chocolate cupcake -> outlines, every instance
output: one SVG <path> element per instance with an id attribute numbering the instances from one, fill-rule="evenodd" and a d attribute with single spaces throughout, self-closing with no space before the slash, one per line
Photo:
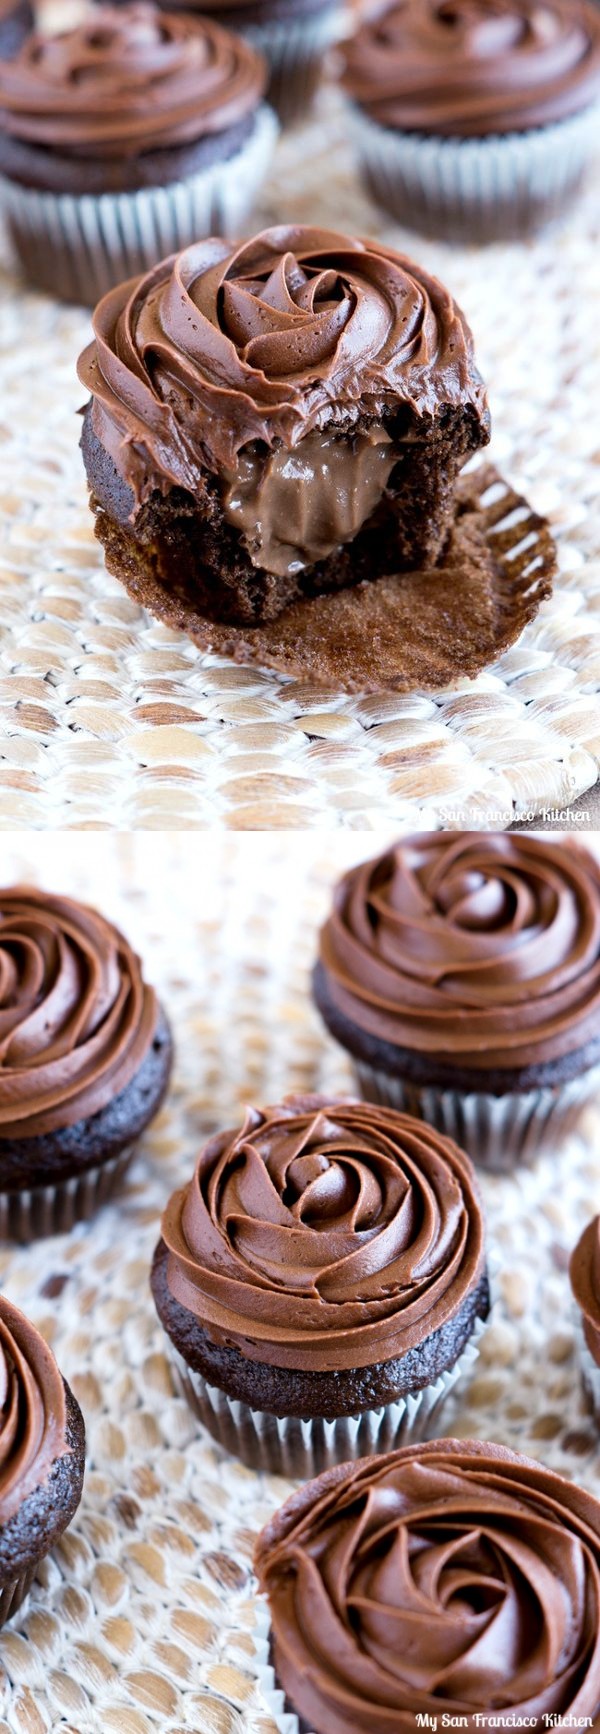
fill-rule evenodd
<path id="1" fill-rule="evenodd" d="M 419 1437 L 436 1422 L 441 1403 L 476 1357 L 475 1345 L 489 1308 L 482 1213 L 471 1165 L 463 1153 L 416 1120 L 364 1104 L 298 1096 L 265 1110 L 248 1109 L 242 1126 L 211 1138 L 200 1154 L 192 1181 L 172 1196 L 165 1210 L 152 1268 L 152 1292 L 185 1395 L 213 1436 L 252 1466 L 303 1476 L 324 1465 L 388 1447 L 399 1438 Z"/>
<path id="2" fill-rule="evenodd" d="M 556 1145 L 576 1123 L 583 1106 L 600 1091 L 600 868 L 594 857 L 574 841 L 546 841 L 542 836 L 467 833 L 417 834 L 349 872 L 336 888 L 332 913 L 322 929 L 314 982 L 315 1000 L 331 1033 L 351 1053 L 364 1097 L 418 1114 L 461 1144 L 476 1162 L 501 1171 Z"/>
<path id="3" fill-rule="evenodd" d="M 85 1430 L 81 1411 L 48 1346 L 30 1321 L 4 1297 L 0 1295 L 0 1625 L 4 1625 L 19 1606 L 29 1590 L 39 1564 L 69 1524 L 80 1502 L 84 1472 Z"/>
<path id="4" fill-rule="evenodd" d="M 592 155 L 600 117 L 600 13 L 591 0 L 468 0 L 403 0 L 367 19 L 345 46 L 342 81 L 350 102 L 349 117 L 364 178 L 375 199 L 403 223 L 450 241 L 488 241 L 526 235 L 569 207 Z"/>
<path id="5" fill-rule="evenodd" d="M 28 1240 L 36 1235 L 67 1231 L 76 1220 L 86 1218 L 111 1195 L 131 1159 L 134 1143 L 157 1112 L 166 1090 L 171 1066 L 171 1041 L 168 1023 L 152 989 L 143 980 L 140 962 L 123 935 L 95 910 L 73 900 L 24 886 L 0 891 L 0 1236 Z"/>
<path id="6" fill-rule="evenodd" d="M 34 26 L 34 15 L 29 0 L 0 0 L 0 59 L 9 59 L 17 53 L 25 39 Z"/>
<path id="7" fill-rule="evenodd" d="M 100 7 L 77 26 L 56 36 L 32 35 L 14 60 L 0 69 L 0 199 L 20 262 L 33 284 L 65 299 L 93 303 L 114 284 L 150 267 L 164 255 L 204 235 L 236 232 L 248 213 L 267 166 L 277 129 L 273 112 L 262 102 L 267 68 L 249 44 L 204 18 L 162 13 L 152 5 L 141 3 L 126 7 Z"/>
<path id="8" fill-rule="evenodd" d="M 590 1494 L 537 1463 L 491 1442 L 445 1439 L 334 1469 L 300 1490 L 276 1513 L 259 1537 L 255 1560 L 259 1586 L 268 1601 L 261 1609 L 257 1652 L 259 1676 L 277 1728 L 286 1734 L 414 1734 L 415 1727 L 458 1727 L 472 1734 L 483 1729 L 597 1727 L 600 1710 L 600 1503 Z"/>
<path id="9" fill-rule="evenodd" d="M 468 456 L 489 439 L 489 415 L 466 321 L 443 286 L 417 265 L 383 246 L 305 227 L 277 227 L 233 249 L 214 241 L 200 243 L 105 297 L 94 315 L 95 340 L 80 358 L 79 377 L 92 395 L 84 416 L 82 447 L 99 538 L 110 570 L 172 625 L 193 631 L 213 619 L 251 627 L 275 618 L 297 597 L 316 596 L 438 560 L 454 518 L 456 477 Z"/>
<path id="10" fill-rule="evenodd" d="M 585 1392 L 596 1420 L 600 1423 L 600 1216 L 596 1216 L 585 1228 L 573 1252 L 570 1262 L 570 1280 L 575 1301 L 579 1310 L 581 1335 L 580 1350 L 582 1377 Z"/>

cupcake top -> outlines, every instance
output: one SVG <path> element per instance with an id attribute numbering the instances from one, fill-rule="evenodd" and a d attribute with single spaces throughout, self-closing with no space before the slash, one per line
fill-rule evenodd
<path id="1" fill-rule="evenodd" d="M 571 840 L 547 842 L 535 835 L 460 833 L 410 835 L 380 857 L 352 869 L 336 887 L 332 912 L 321 932 L 320 961 L 327 1002 L 358 1033 L 416 1055 L 477 1071 L 526 1067 L 576 1054 L 600 1038 L 600 867 L 592 855 Z"/>
<path id="2" fill-rule="evenodd" d="M 249 44 L 205 18 L 161 12 L 150 4 L 140 3 L 125 7 L 98 7 L 76 27 L 56 35 L 31 34 L 15 59 L 0 68 L 0 127 L 10 138 L 68 156 L 98 159 L 126 157 L 181 146 L 222 131 L 246 117 L 258 105 L 266 83 L 264 63 Z"/>
<path id="3" fill-rule="evenodd" d="M 17 1511 L 27 1496 L 46 1480 L 56 1459 L 67 1451 L 67 1415 L 64 1383 L 54 1357 L 39 1333 L 27 1318 L 4 1297 L 0 1295 L 0 1525 L 5 1524 Z"/>
<path id="4" fill-rule="evenodd" d="M 342 81 L 349 95 L 380 125 L 409 131 L 466 137 L 519 131 L 566 119 L 600 97 L 600 13 L 588 0 L 402 0 L 364 23 L 345 45 Z"/>
<path id="5" fill-rule="evenodd" d="M 298 1096 L 263 1110 L 248 1108 L 242 1127 L 213 1136 L 200 1153 L 192 1182 L 172 1195 L 163 1217 L 161 1234 L 168 1250 L 167 1277 L 169 1292 L 211 1332 L 241 1348 L 247 1357 L 275 1367 L 325 1371 L 362 1367 L 402 1356 L 453 1317 L 484 1272 L 483 1219 L 473 1172 L 468 1157 L 436 1132 L 413 1118 L 367 1104 Z"/>
<path id="6" fill-rule="evenodd" d="M 581 1311 L 585 1339 L 595 1361 L 600 1365 L 600 1216 L 596 1216 L 585 1228 L 573 1252 L 570 1262 L 570 1280 L 575 1299 Z"/>
<path id="7" fill-rule="evenodd" d="M 483 385 L 473 363 L 472 338 L 464 317 L 443 285 L 412 261 L 383 246 L 308 227 L 282 225 L 234 248 L 220 240 L 201 241 L 162 263 L 141 279 L 112 290 L 98 305 L 94 318 L 95 340 L 81 357 L 78 374 L 94 399 L 94 427 L 140 504 L 153 489 L 176 484 L 195 492 L 207 470 L 233 469 L 241 448 L 256 441 L 293 448 L 314 428 L 350 428 L 361 418 L 375 419 L 404 402 L 418 415 L 435 415 L 442 404 L 469 405 L 488 428 Z"/>
<path id="8" fill-rule="evenodd" d="M 26 886 L 0 890 L 0 1139 L 23 1139 L 73 1125 L 111 1103 L 136 1074 L 152 1042 L 157 1022 L 157 1004 L 154 991 L 143 982 L 140 961 L 120 932 L 93 909 L 67 897 L 55 896 Z"/>
<path id="9" fill-rule="evenodd" d="M 600 1505 L 595 1498 L 543 1467 L 496 1444 L 444 1439 L 332 1469 L 296 1493 L 273 1518 L 259 1538 L 256 1554 L 257 1579 L 270 1604 L 273 1659 L 278 1681 L 309 1727 L 319 1734 L 414 1734 L 418 1713 L 453 1718 L 471 1734 L 483 1725 L 475 1719 L 489 1713 L 493 1726 L 509 1728 L 520 1713 L 526 1726 L 544 1727 L 544 1716 L 564 1718 L 564 1727 L 592 1725 L 600 1709 Z"/>

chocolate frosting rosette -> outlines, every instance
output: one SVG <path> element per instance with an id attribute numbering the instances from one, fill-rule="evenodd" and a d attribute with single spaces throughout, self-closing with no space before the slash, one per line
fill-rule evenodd
<path id="1" fill-rule="evenodd" d="M 70 1522 L 82 1494 L 85 1438 L 83 1420 L 75 1399 L 60 1373 L 52 1353 L 33 1325 L 6 1297 L 0 1295 L 0 1625 L 4 1623 L 22 1602 L 40 1561 Z"/>
<path id="2" fill-rule="evenodd" d="M 482 1164 L 503 1169 L 532 1156 L 542 1144 L 552 1147 L 576 1121 L 583 1106 L 600 1088 L 600 866 L 582 846 L 530 836 L 467 833 L 409 836 L 383 855 L 350 871 L 336 889 L 331 913 L 322 930 L 314 981 L 315 999 L 331 1032 L 351 1052 L 365 1096 L 417 1112 L 462 1143 Z"/>
<path id="3" fill-rule="evenodd" d="M 456 0 L 401 0 L 378 8 L 344 44 L 341 79 L 366 177 L 377 200 L 417 226 L 456 238 L 494 239 L 528 232 L 559 211 L 580 180 L 598 122 L 600 95 L 600 20 L 591 0 Z M 421 212 L 416 205 L 417 179 L 421 174 Z M 539 166 L 544 162 L 546 173 L 540 181 Z"/>
<path id="4" fill-rule="evenodd" d="M 481 1207 L 470 1162 L 460 1150 L 422 1124 L 386 1108 L 310 1097 L 291 1097 L 279 1106 L 248 1110 L 242 1127 L 214 1136 L 201 1151 L 192 1181 L 172 1196 L 164 1213 L 151 1276 L 154 1297 L 187 1398 L 216 1436 L 248 1461 L 305 1475 L 319 1462 L 336 1461 L 365 1449 L 380 1450 L 398 1436 L 418 1436 L 431 1422 L 441 1401 L 473 1359 L 474 1345 L 489 1306 Z"/>
<path id="5" fill-rule="evenodd" d="M 570 1282 L 580 1321 L 580 1351 L 583 1383 L 586 1394 L 596 1418 L 600 1422 L 600 1216 L 596 1216 L 585 1228 L 572 1254 L 570 1262 Z"/>
<path id="6" fill-rule="evenodd" d="M 320 1734 L 413 1734 L 416 1717 L 437 1717 L 437 1726 L 461 1726 L 473 1734 L 485 1724 L 506 1731 L 517 1726 L 595 1727 L 600 1713 L 600 1505 L 594 1497 L 535 1462 L 489 1442 L 442 1439 L 329 1471 L 294 1495 L 262 1531 L 256 1550 L 256 1572 L 270 1612 L 271 1635 L 259 1628 L 258 1656 L 261 1681 L 278 1728 L 297 1734 L 298 1727 Z"/>
<path id="7" fill-rule="evenodd" d="M 170 1071 L 171 1045 L 167 1022 L 152 988 L 144 981 L 140 961 L 124 936 L 95 910 L 64 896 L 55 896 L 30 887 L 0 889 L 0 1219 L 3 1231 L 23 1238 L 69 1226 L 76 1217 L 89 1214 L 121 1176 L 131 1156 L 134 1141 L 158 1109 Z"/>

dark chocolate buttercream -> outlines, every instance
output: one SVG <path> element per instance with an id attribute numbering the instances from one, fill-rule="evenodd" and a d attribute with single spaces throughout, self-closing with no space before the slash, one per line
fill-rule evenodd
<path id="1" fill-rule="evenodd" d="M 344 46 L 343 83 L 349 95 L 380 125 L 404 130 L 445 135 L 472 136 L 518 131 L 567 119 L 600 97 L 600 14 L 588 0 L 403 0 L 366 21 Z"/>
<path id="2" fill-rule="evenodd" d="M 5 1524 L 15 1513 L 28 1495 L 47 1479 L 55 1460 L 69 1449 L 66 1438 L 67 1421 L 64 1383 L 54 1357 L 39 1333 L 27 1318 L 4 1297 L 0 1295 L 0 1525 Z"/>
<path id="3" fill-rule="evenodd" d="M 526 1725 L 543 1730 L 545 1717 L 565 1718 L 564 1727 L 595 1726 L 600 1707 L 600 1502 L 547 1468 L 494 1444 L 478 1441 L 436 1440 L 332 1470 L 300 1489 L 273 1518 L 259 1538 L 255 1560 L 260 1586 L 269 1598 L 275 1671 L 292 1704 L 315 1734 L 414 1734 L 417 1714 L 463 1718 L 468 1734 L 477 1734 L 477 1718 L 488 1713 L 496 1730 Z"/>
<path id="4" fill-rule="evenodd" d="M 97 1112 L 116 1097 L 134 1077 L 153 1040 L 157 1019 L 155 992 L 144 983 L 139 960 L 120 932 L 93 909 L 66 897 L 54 896 L 26 886 L 0 890 L 0 1140 L 26 1138 L 70 1126 Z"/>
<path id="5" fill-rule="evenodd" d="M 113 158 L 180 146 L 220 132 L 246 117 L 257 107 L 267 82 L 264 63 L 249 44 L 206 18 L 162 12 L 141 0 L 130 7 L 99 7 L 74 28 L 56 35 L 32 34 L 14 60 L 0 67 L 0 126 L 10 137 L 72 156 Z"/>
<path id="6" fill-rule="evenodd" d="M 351 870 L 336 888 L 332 912 L 321 933 L 320 954 L 330 1001 L 356 1028 L 399 1048 L 481 1070 L 533 1065 L 576 1052 L 600 1032 L 600 867 L 592 855 L 571 840 L 547 842 L 533 835 L 461 833 L 409 836 L 379 858 Z"/>
<path id="7" fill-rule="evenodd" d="M 201 488 L 206 469 L 231 475 L 244 448 L 293 449 L 314 428 L 347 431 L 407 406 L 416 416 L 436 416 L 444 405 L 471 405 L 487 429 L 485 394 L 473 362 L 472 339 L 464 318 L 446 289 L 418 265 L 378 243 L 353 240 L 318 228 L 276 227 L 234 248 L 219 239 L 200 242 L 162 263 L 144 277 L 113 290 L 99 303 L 94 316 L 95 340 L 80 358 L 79 376 L 93 397 L 93 429 L 134 494 L 135 511 L 153 490 L 179 485 L 193 493 Z"/>
<path id="8" fill-rule="evenodd" d="M 570 1266 L 570 1280 L 575 1299 L 581 1311 L 585 1339 L 595 1361 L 600 1365 L 600 1216 L 596 1216 L 585 1228 L 571 1257 Z"/>
<path id="9" fill-rule="evenodd" d="M 195 1315 L 212 1338 L 238 1347 L 250 1358 L 273 1366 L 320 1371 L 361 1367 L 404 1355 L 455 1314 L 484 1272 L 483 1220 L 473 1171 L 467 1156 L 429 1127 L 386 1108 L 309 1096 L 289 1098 L 284 1104 L 260 1110 L 248 1107 L 243 1127 L 214 1136 L 200 1153 L 192 1182 L 171 1197 L 162 1220 L 162 1237 L 168 1249 L 167 1281 L 174 1298 Z"/>

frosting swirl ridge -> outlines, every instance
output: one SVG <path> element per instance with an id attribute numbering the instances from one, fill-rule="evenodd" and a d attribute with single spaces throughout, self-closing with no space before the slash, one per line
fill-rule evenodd
<path id="1" fill-rule="evenodd" d="M 428 1442 L 331 1470 L 303 1488 L 277 1513 L 260 1536 L 255 1557 L 260 1587 L 269 1598 L 274 1662 L 280 1684 L 315 1734 L 413 1734 L 416 1713 L 455 1717 L 473 1734 L 483 1713 L 494 1714 L 494 1727 L 510 1729 L 520 1714 L 526 1725 L 543 1728 L 545 1716 L 565 1717 L 565 1726 L 595 1725 L 600 1706 L 600 1503 L 590 1495 L 540 1465 L 492 1443 L 446 1439 Z"/>
<path id="2" fill-rule="evenodd" d="M 15 1513 L 25 1498 L 46 1479 L 56 1458 L 65 1453 L 67 1420 L 64 1384 L 54 1357 L 39 1333 L 25 1316 L 4 1297 L 0 1295 L 0 1524 L 6 1523 Z"/>
<path id="3" fill-rule="evenodd" d="M 436 1056 L 445 1064 L 480 1069 L 533 1065 L 571 1055 L 598 1039 L 600 1027 L 600 866 L 583 847 L 529 835 L 463 833 L 420 834 L 405 838 L 387 853 L 350 871 L 336 888 L 332 912 L 321 933 L 320 957 L 332 1006 L 362 1031 L 413 1053 Z"/>
<path id="4" fill-rule="evenodd" d="M 151 1044 L 156 1025 L 157 1007 L 154 991 L 143 982 L 139 960 L 121 933 L 94 910 L 69 898 L 47 894 L 29 887 L 15 887 L 0 892 L 0 1139 L 22 1139 L 70 1126 L 100 1110 L 123 1090 L 136 1073 Z"/>
<path id="5" fill-rule="evenodd" d="M 322 229 L 279 225 L 234 248 L 220 240 L 201 241 L 166 261 L 135 283 L 118 287 L 101 300 L 94 317 L 95 341 L 80 358 L 79 377 L 93 395 L 97 431 L 140 501 L 154 488 L 180 485 L 195 491 L 207 466 L 214 471 L 234 468 L 239 450 L 255 441 L 292 448 L 312 429 L 354 424 L 360 416 L 377 418 L 404 402 L 416 415 L 435 414 L 440 405 L 472 403 L 481 419 L 487 416 L 483 386 L 474 364 L 470 330 L 447 289 L 414 262 L 373 241 L 354 240 Z"/>
<path id="6" fill-rule="evenodd" d="M 344 46 L 342 81 L 349 95 L 381 126 L 465 137 L 517 131 L 561 120 L 580 112 L 600 94 L 600 26 L 595 7 L 586 0 L 402 0 L 366 21 Z"/>
<path id="7" fill-rule="evenodd" d="M 589 1349 L 595 1361 L 600 1365 L 600 1216 L 596 1216 L 585 1228 L 571 1257 L 570 1266 L 571 1285 L 576 1302 L 581 1310 L 584 1335 Z"/>
<path id="8" fill-rule="evenodd" d="M 163 1216 L 162 1236 L 168 1250 L 167 1279 L 174 1298 L 198 1317 L 210 1336 L 238 1344 L 248 1357 L 275 1366 L 326 1371 L 364 1366 L 403 1355 L 454 1315 L 483 1274 L 483 1221 L 470 1159 L 431 1128 L 389 1109 L 310 1096 L 289 1098 L 281 1106 L 247 1110 L 242 1128 L 212 1137 L 200 1154 L 192 1182 L 171 1197 Z"/>
<path id="9" fill-rule="evenodd" d="M 4 130 L 14 138 L 76 157 L 114 158 L 184 145 L 238 123 L 256 108 L 265 89 L 266 73 L 262 59 L 249 44 L 208 19 L 161 11 L 143 0 L 128 7 L 103 6 L 70 30 L 54 35 L 33 34 L 16 58 L 0 70 L 0 119 Z"/>

